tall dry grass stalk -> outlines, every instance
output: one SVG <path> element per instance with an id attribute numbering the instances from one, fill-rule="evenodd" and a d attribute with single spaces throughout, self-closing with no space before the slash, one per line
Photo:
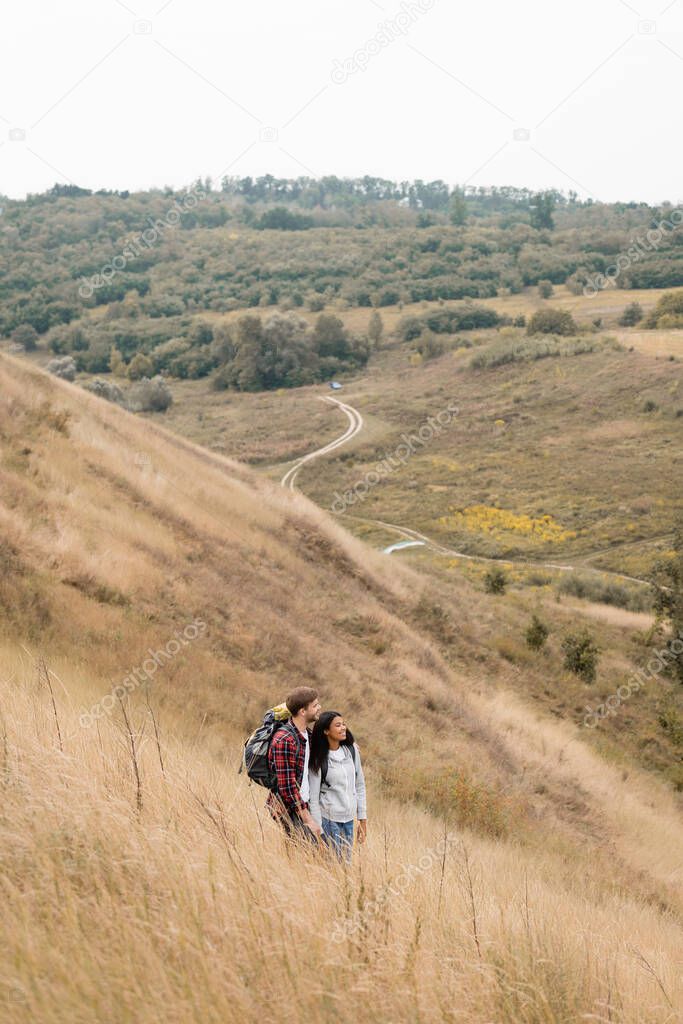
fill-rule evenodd
<path id="1" fill-rule="evenodd" d="M 0 830 L 0 884 L 2 888 L 0 1007 L 7 1024 L 73 1024 L 74 1020 L 126 1024 L 251 1021 L 450 1021 L 468 1024 L 569 1024 L 581 1020 L 672 1024 L 683 1005 L 681 966 L 683 929 L 673 913 L 632 896 L 598 865 L 593 878 L 568 869 L 561 856 L 449 829 L 414 806 L 397 804 L 372 791 L 369 839 L 348 869 L 318 851 L 290 848 L 263 808 L 263 793 L 249 788 L 236 774 L 237 747 L 216 758 L 157 723 L 158 744 L 140 744 L 132 710 L 125 708 L 127 758 L 122 757 L 120 724 L 104 718 L 98 730 L 79 729 L 76 714 L 62 703 L 63 749 L 45 734 L 44 723 L 54 714 L 47 690 L 38 703 L 25 676 L 7 674 L 0 670 L 0 705 L 6 732 Z M 144 801 L 130 785 L 133 750 Z"/>

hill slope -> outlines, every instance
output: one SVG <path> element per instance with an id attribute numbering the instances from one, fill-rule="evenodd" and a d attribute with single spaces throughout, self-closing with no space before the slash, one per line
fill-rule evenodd
<path id="1" fill-rule="evenodd" d="M 364 548 L 300 496 L 286 495 L 251 472 L 5 356 L 0 359 L 0 612 L 0 663 L 3 808 L 0 847 L 6 902 L 0 941 L 6 963 L 0 995 L 16 1021 L 270 1020 L 273 977 L 283 993 L 277 1019 L 362 1020 L 574 1021 L 587 1012 L 614 1020 L 670 1020 L 681 999 L 679 968 L 683 915 L 680 877 L 683 828 L 675 799 L 658 781 L 611 767 L 585 745 L 575 727 L 541 716 L 492 681 L 477 687 L 445 662 L 424 626 L 430 598 L 423 577 Z M 338 706 L 350 717 L 365 753 L 372 796 L 370 842 L 348 877 L 323 863 L 287 859 L 256 794 L 234 774 L 240 741 L 268 705 L 301 680 L 319 686 L 325 706 Z M 118 684 L 132 690 L 125 720 L 110 693 Z M 446 857 L 433 851 L 446 830 Z"/>

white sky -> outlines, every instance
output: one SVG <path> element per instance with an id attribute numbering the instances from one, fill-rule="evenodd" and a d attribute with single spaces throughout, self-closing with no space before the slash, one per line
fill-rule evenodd
<path id="1" fill-rule="evenodd" d="M 439 0 L 257 0 L 238 4 L 205 0 L 26 0 L 6 5 L 0 54 L 0 192 L 15 198 L 67 181 L 91 188 L 136 188 L 186 184 L 198 176 L 247 175 L 378 175 L 391 178 L 559 188 L 605 200 L 683 201 L 680 100 L 683 77 L 683 0 L 516 0 L 481 0 L 468 4 Z M 384 21 L 396 26 L 398 14 L 406 24 L 402 35 L 381 47 L 373 39 Z M 334 61 L 368 62 L 341 83 L 332 80 Z M 519 128 L 532 131 L 528 141 L 519 138 Z"/>

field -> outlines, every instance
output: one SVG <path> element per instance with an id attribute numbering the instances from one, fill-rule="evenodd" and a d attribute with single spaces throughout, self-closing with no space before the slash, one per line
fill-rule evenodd
<path id="1" fill-rule="evenodd" d="M 555 597 L 549 584 L 486 595 L 477 580 L 424 552 L 390 560 L 355 539 L 302 495 L 290 495 L 258 473 L 43 374 L 23 361 L 1 355 L 0 739 L 1 779 L 0 861 L 3 886 L 1 1005 L 10 1024 L 64 1024 L 94 1018 L 115 1022 L 271 1020 L 274 978 L 278 978 L 277 1020 L 438 1021 L 565 1024 L 582 1019 L 669 1024 L 683 1008 L 680 961 L 683 936 L 681 794 L 675 790 L 676 742 L 659 721 L 664 704 L 674 722 L 676 691 L 667 679 L 657 678 L 596 730 L 580 726 L 586 702 L 593 703 L 650 655 L 644 613 L 605 616 L 588 601 Z M 265 707 L 281 697 L 294 680 L 310 682 L 350 717 L 364 753 L 371 795 L 369 840 L 347 873 L 315 854 L 286 852 L 256 793 L 235 774 L 240 744 Z M 589 686 L 562 669 L 558 647 L 563 631 L 578 619 L 592 622 L 602 650 L 598 682 Z M 522 639 L 532 609 L 546 617 L 552 631 L 546 652 L 531 652 Z M 129 696 L 112 688 L 135 677 Z"/>
<path id="2" fill-rule="evenodd" d="M 304 469 L 298 483 L 320 506 L 328 508 L 401 444 L 402 434 L 409 435 L 453 401 L 460 411 L 452 424 L 346 511 L 349 528 L 366 537 L 368 528 L 351 520 L 352 515 L 406 525 L 466 553 L 541 561 L 567 559 L 573 563 L 641 577 L 667 548 L 680 498 L 676 472 L 683 450 L 683 376 L 678 356 L 683 332 L 622 329 L 616 324 L 625 302 L 639 301 L 646 311 L 654 306 L 658 292 L 606 292 L 592 300 L 558 289 L 551 300 L 541 300 L 534 292 L 482 301 L 509 315 L 529 314 L 542 304 L 570 308 L 578 324 L 590 324 L 597 312 L 604 321 L 600 332 L 583 336 L 593 350 L 572 356 L 521 361 L 477 370 L 471 366 L 474 356 L 504 345 L 523 345 L 524 330 L 485 331 L 461 333 L 444 355 L 415 366 L 411 346 L 391 339 L 401 317 L 442 306 L 428 305 L 382 310 L 387 342 L 364 371 L 345 384 L 344 398 L 362 413 L 366 426 L 350 445 Z M 163 420 L 170 428 L 206 446 L 259 466 L 276 480 L 287 462 L 342 433 L 346 422 L 339 412 L 319 401 L 329 390 L 321 386 L 250 395 L 213 391 L 208 380 L 171 383 L 175 401 Z M 365 330 L 371 310 L 337 311 L 350 330 Z M 541 529 L 541 517 L 550 516 L 550 529 Z M 376 535 L 378 545 L 393 538 Z"/>

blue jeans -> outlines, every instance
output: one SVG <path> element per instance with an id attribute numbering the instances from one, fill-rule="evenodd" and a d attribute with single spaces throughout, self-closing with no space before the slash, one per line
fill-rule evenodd
<path id="1" fill-rule="evenodd" d="M 354 832 L 354 821 L 342 822 L 334 822 L 322 816 L 322 823 L 323 837 L 328 846 L 335 851 L 340 861 L 344 855 L 347 862 L 351 860 Z"/>

